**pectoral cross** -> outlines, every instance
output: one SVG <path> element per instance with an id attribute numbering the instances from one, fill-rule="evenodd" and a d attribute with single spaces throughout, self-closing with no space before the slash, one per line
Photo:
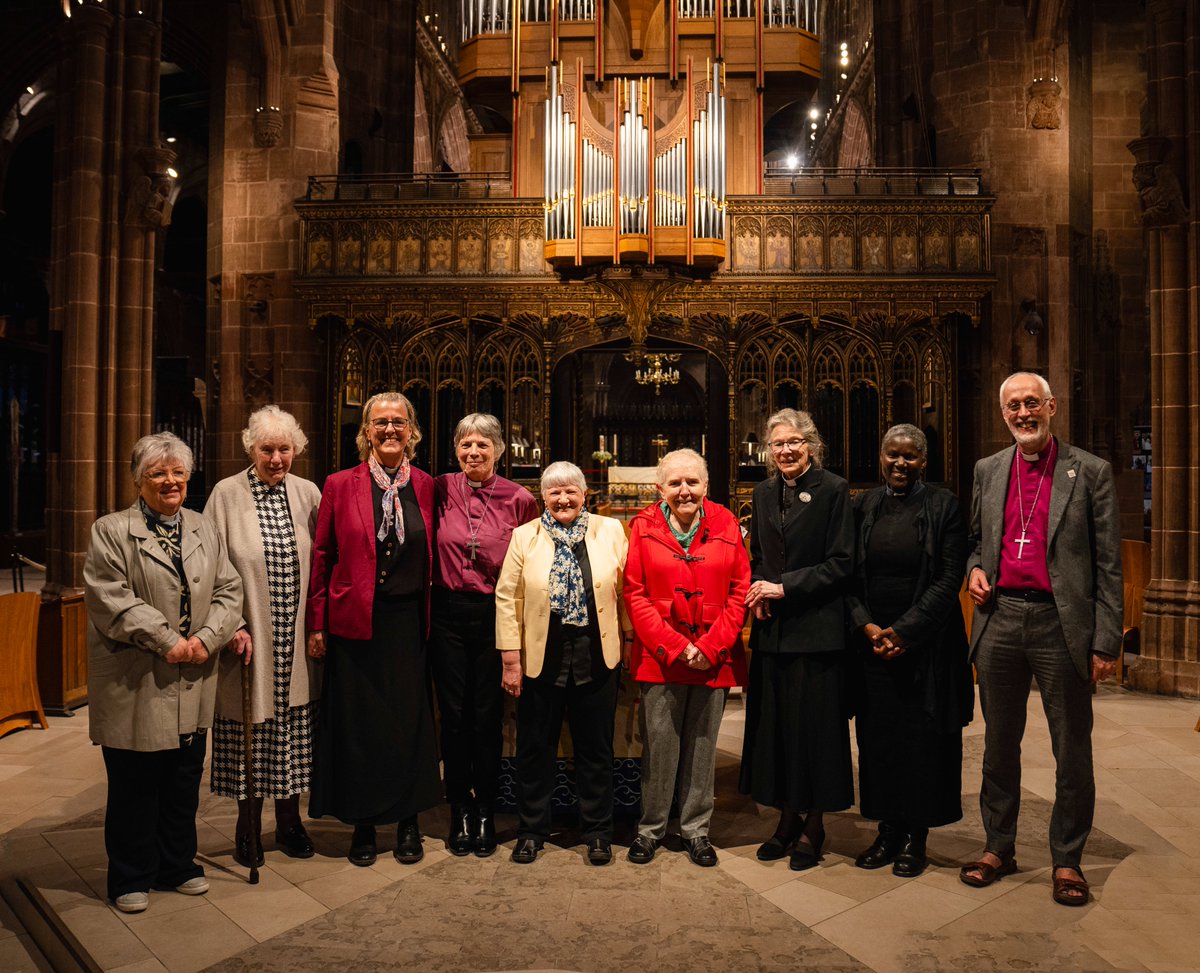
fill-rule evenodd
<path id="1" fill-rule="evenodd" d="M 1025 532 L 1022 530 L 1021 538 L 1014 539 L 1013 543 L 1018 545 L 1017 559 L 1021 559 L 1023 555 L 1023 550 L 1024 546 L 1031 542 L 1026 536 Z"/>
<path id="2" fill-rule="evenodd" d="M 465 550 L 470 561 L 475 562 L 477 553 L 479 546 L 477 539 L 472 538 L 465 545 Z"/>

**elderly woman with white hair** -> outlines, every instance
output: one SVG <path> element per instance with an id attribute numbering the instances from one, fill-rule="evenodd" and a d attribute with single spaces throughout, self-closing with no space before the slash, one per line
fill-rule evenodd
<path id="1" fill-rule="evenodd" d="M 133 914 L 147 909 L 151 888 L 196 895 L 209 891 L 203 868 L 197 862 L 196 816 L 207 741 L 217 687 L 217 654 L 235 634 L 242 611 L 242 582 L 228 559 L 222 536 L 207 516 L 183 507 L 194 460 L 190 448 L 170 432 L 142 436 L 133 449 L 131 468 L 139 496 L 130 508 L 103 516 L 93 525 L 84 567 L 84 599 L 88 614 L 89 735 L 102 749 L 109 787 L 104 828 L 108 859 L 107 894 L 119 910 Z"/>
<path id="2" fill-rule="evenodd" d="M 531 864 L 551 834 L 551 801 L 556 775 L 556 757 L 565 709 L 568 716 L 574 750 L 581 837 L 586 844 L 589 864 L 604 865 L 612 860 L 613 770 L 613 737 L 622 633 L 621 588 L 627 545 L 623 526 L 615 519 L 592 514 L 584 509 L 587 487 L 582 471 L 571 462 L 550 463 L 541 476 L 544 515 L 515 529 L 496 585 L 496 644 L 502 655 L 503 690 L 518 698 L 517 774 L 520 785 L 518 838 L 511 856 L 514 863 Z"/>
<path id="3" fill-rule="evenodd" d="M 459 422 L 452 437 L 461 472 L 441 475 L 435 479 L 436 542 L 431 607 L 431 659 L 439 708 L 444 784 L 451 812 L 447 848 L 454 855 L 491 856 L 497 845 L 493 814 L 500 770 L 504 694 L 501 687 L 501 661 L 495 644 L 495 586 L 514 528 L 538 517 L 537 501 L 527 489 L 496 474 L 496 466 L 506 447 L 500 422 L 492 415 L 472 412 Z"/>
<path id="4" fill-rule="evenodd" d="M 633 517 L 623 595 L 634 629 L 631 672 L 641 688 L 641 716 L 643 743 L 641 821 L 627 857 L 636 864 L 649 864 L 666 830 L 673 800 L 678 795 L 680 833 L 692 862 L 704 868 L 718 864 L 708 834 L 714 803 L 716 740 L 729 688 L 746 684 L 746 671 L 741 633 L 746 613 L 745 599 L 750 579 L 750 568 L 739 525 L 731 511 L 706 497 L 709 479 L 706 461 L 692 449 L 680 449 L 663 455 L 656 470 L 656 486 L 661 498 Z"/>
<path id="5" fill-rule="evenodd" d="M 768 466 L 773 475 L 753 489 L 750 546 L 752 581 L 745 601 L 754 617 L 750 640 L 752 651 L 740 785 L 758 804 L 778 808 L 781 817 L 774 833 L 756 852 L 766 862 L 789 856 L 791 870 L 809 869 L 819 862 L 825 835 L 823 812 L 843 810 L 853 804 L 853 783 L 846 703 L 846 596 L 854 566 L 855 544 L 854 524 L 848 482 L 821 467 L 824 444 L 809 413 L 784 408 L 768 418 L 764 437 L 769 447 Z"/>
<path id="6" fill-rule="evenodd" d="M 306 656 L 303 606 L 307 595 L 320 490 L 314 483 L 291 472 L 293 459 L 305 450 L 307 439 L 293 415 L 271 404 L 251 414 L 241 440 L 252 465 L 216 484 L 205 507 L 223 539 L 244 586 L 243 620 L 232 644 L 238 656 L 227 655 L 221 664 L 213 736 L 211 790 L 238 802 L 234 860 L 247 867 L 264 864 L 258 830 L 264 796 L 274 798 L 276 846 L 291 858 L 310 858 L 315 850 L 299 816 L 299 795 L 310 788 L 312 768 L 312 723 L 320 686 L 318 663 Z M 254 795 L 246 793 L 240 665 L 249 667 Z"/>

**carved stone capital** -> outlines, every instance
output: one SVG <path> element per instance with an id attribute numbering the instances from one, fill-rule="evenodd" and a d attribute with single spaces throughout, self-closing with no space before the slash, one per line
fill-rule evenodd
<path id="1" fill-rule="evenodd" d="M 280 108 L 275 106 L 261 106 L 256 109 L 254 117 L 254 138 L 256 146 L 262 148 L 274 147 L 278 142 L 283 130 L 283 120 Z"/>
<path id="2" fill-rule="evenodd" d="M 1170 140 L 1159 137 L 1144 137 L 1131 141 L 1128 145 L 1136 160 L 1132 176 L 1134 186 L 1138 191 L 1143 211 L 1143 225 L 1147 227 L 1163 227 L 1183 224 L 1189 220 L 1189 212 L 1183 189 L 1174 170 L 1165 160 L 1171 149 Z"/>
<path id="3" fill-rule="evenodd" d="M 173 186 L 171 167 L 177 157 L 175 151 L 164 146 L 145 146 L 133 152 L 127 171 L 125 223 L 153 229 L 170 224 L 171 205 L 170 197 Z"/>
<path id="4" fill-rule="evenodd" d="M 1058 130 L 1062 123 L 1061 100 L 1061 85 L 1053 80 L 1035 80 L 1030 86 L 1027 107 L 1027 121 L 1030 128 L 1045 130 Z"/>

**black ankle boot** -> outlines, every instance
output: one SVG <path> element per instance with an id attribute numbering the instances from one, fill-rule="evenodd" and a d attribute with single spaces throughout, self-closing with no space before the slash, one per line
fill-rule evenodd
<path id="1" fill-rule="evenodd" d="M 907 878 L 919 876 L 924 870 L 927 864 L 926 849 L 927 829 L 921 829 L 908 835 L 895 858 L 892 869 L 894 875 Z"/>
<path id="2" fill-rule="evenodd" d="M 474 810 L 470 802 L 451 803 L 450 814 L 450 826 L 447 841 L 447 849 L 455 856 L 464 856 L 469 854 L 473 847 L 473 838 L 475 826 L 474 817 Z"/>
<path id="3" fill-rule="evenodd" d="M 855 865 L 860 868 L 867 869 L 877 869 L 893 863 L 903 846 L 906 836 L 898 827 L 884 821 L 879 827 L 878 835 L 872 845 L 855 859 Z"/>
<path id="4" fill-rule="evenodd" d="M 491 856 L 496 850 L 497 846 L 493 814 L 490 805 L 479 803 L 473 843 L 474 855 L 483 858 Z"/>

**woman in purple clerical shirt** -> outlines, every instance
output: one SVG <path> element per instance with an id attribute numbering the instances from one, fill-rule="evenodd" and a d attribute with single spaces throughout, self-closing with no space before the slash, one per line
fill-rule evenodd
<path id="1" fill-rule="evenodd" d="M 489 856 L 497 849 L 492 809 L 496 796 L 501 754 L 503 697 L 500 653 L 496 650 L 494 591 L 514 528 L 539 516 L 538 503 L 528 490 L 496 474 L 495 467 L 505 448 L 501 425 L 493 415 L 473 413 L 461 419 L 454 433 L 455 453 L 463 472 L 438 476 L 435 485 L 436 545 L 432 595 L 431 652 L 441 723 L 441 738 L 446 796 L 452 811 L 447 847 L 455 855 Z"/>

